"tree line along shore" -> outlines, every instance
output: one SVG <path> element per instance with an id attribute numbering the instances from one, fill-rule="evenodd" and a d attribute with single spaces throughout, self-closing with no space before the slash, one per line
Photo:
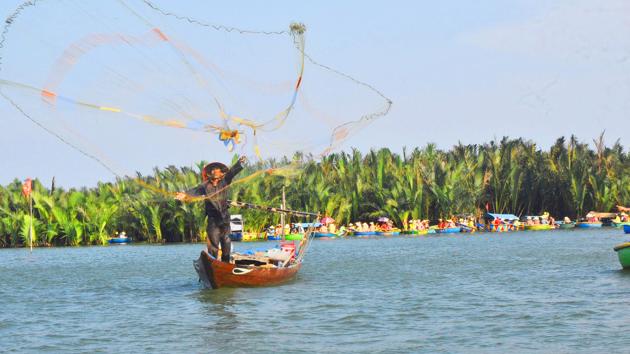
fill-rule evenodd
<path id="1" fill-rule="evenodd" d="M 397 227 L 403 227 L 404 220 L 423 219 L 436 220 L 458 214 L 480 215 L 488 209 L 497 213 L 512 213 L 518 215 L 537 215 L 545 211 L 558 216 L 580 217 L 590 210 L 611 211 L 617 205 L 630 205 L 630 155 L 619 142 L 606 147 L 603 134 L 590 145 L 574 138 L 559 138 L 549 149 L 541 149 L 533 141 L 506 138 L 480 145 L 457 145 L 447 150 L 440 150 L 433 144 L 396 153 L 385 148 L 364 153 L 356 150 L 331 154 L 320 160 L 299 154 L 289 158 L 251 163 L 238 178 L 243 178 L 265 168 L 281 166 L 294 166 L 292 173 L 260 176 L 232 186 L 230 191 L 231 199 L 255 204 L 278 207 L 282 204 L 282 188 L 286 190 L 286 206 L 291 209 L 320 213 L 332 217 L 342 225 L 358 220 L 374 220 L 383 216 L 389 217 Z M 114 233 L 123 231 L 137 241 L 154 243 L 169 242 L 197 242 L 205 239 L 205 216 L 202 202 L 184 203 L 176 201 L 169 193 L 185 190 L 201 182 L 200 171 L 205 162 L 200 162 L 196 167 L 155 168 L 151 174 L 119 179 L 111 183 L 101 183 L 91 188 L 55 188 L 54 183 L 35 180 L 32 193 L 33 217 L 31 221 L 28 201 L 22 194 L 22 182 L 18 180 L 0 188 L 0 247 L 19 247 L 28 244 L 30 224 L 35 246 L 70 246 L 104 244 Z M 257 232 L 279 221 L 280 215 L 259 210 L 233 209 L 233 213 L 243 214 L 245 230 Z M 287 217 L 286 222 L 312 221 Z"/>

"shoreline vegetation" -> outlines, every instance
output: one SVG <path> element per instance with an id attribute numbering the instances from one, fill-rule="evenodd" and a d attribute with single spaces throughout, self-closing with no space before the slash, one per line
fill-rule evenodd
<path id="1" fill-rule="evenodd" d="M 488 207 L 491 212 L 521 215 L 538 215 L 545 211 L 556 217 L 583 217 L 588 210 L 611 211 L 617 205 L 630 205 L 630 155 L 619 142 L 607 147 L 602 133 L 591 148 L 574 137 L 560 138 L 547 150 L 543 150 L 530 140 L 505 138 L 482 145 L 457 145 L 448 150 L 439 150 L 433 144 L 396 154 L 387 149 L 372 150 L 364 155 L 356 150 L 332 154 L 317 162 L 308 156 L 297 154 L 292 159 L 270 160 L 246 166 L 241 178 L 263 168 L 293 165 L 299 166 L 292 173 L 254 178 L 244 183 L 234 183 L 230 192 L 232 200 L 277 207 L 282 204 L 282 187 L 286 187 L 286 205 L 292 209 L 320 213 L 332 217 L 340 224 L 374 220 L 383 216 L 389 217 L 397 227 L 402 228 L 405 220 L 416 219 L 436 220 L 459 214 L 481 215 Z M 153 243 L 198 242 L 205 240 L 205 217 L 202 203 L 180 203 L 162 191 L 175 192 L 185 190 L 201 182 L 202 161 L 195 168 L 171 166 L 163 169 L 154 168 L 152 175 L 120 179 L 112 183 L 100 183 L 94 188 L 65 189 L 37 180 L 33 182 L 33 246 L 72 246 L 106 244 L 109 238 L 117 232 L 125 231 L 134 241 Z M 22 194 L 22 181 L 16 180 L 6 186 L 0 186 L 0 247 L 20 247 L 28 245 L 30 218 L 28 201 Z M 246 231 L 261 232 L 266 226 L 279 223 L 280 215 L 256 210 L 232 208 L 232 214 L 243 214 Z M 286 223 L 306 220 L 288 217 Z"/>

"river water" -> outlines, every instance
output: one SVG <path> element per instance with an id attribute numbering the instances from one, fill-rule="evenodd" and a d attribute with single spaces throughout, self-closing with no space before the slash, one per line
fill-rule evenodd
<path id="1" fill-rule="evenodd" d="M 315 240 L 297 279 L 287 285 L 265 288 L 202 290 L 192 266 L 203 245 L 89 247 L 36 249 L 31 256 L 26 249 L 0 250 L 0 352 L 117 352 L 162 352 L 179 353 L 202 352 L 320 352 L 327 353 L 376 352 L 478 353 L 529 352 L 560 353 L 630 353 L 630 336 L 626 335 L 630 321 L 630 273 L 622 271 L 612 247 L 626 239 L 619 229 L 606 229 L 441 236 L 435 237 Z M 262 243 L 234 244 L 237 250 L 266 246 Z"/>

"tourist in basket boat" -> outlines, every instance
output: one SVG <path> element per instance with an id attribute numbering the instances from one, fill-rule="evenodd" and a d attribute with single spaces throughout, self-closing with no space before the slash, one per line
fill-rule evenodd
<path id="1" fill-rule="evenodd" d="M 219 257 L 218 256 L 219 245 L 222 251 L 221 259 L 224 263 L 230 261 L 231 244 L 229 236 L 230 232 L 230 219 L 228 199 L 229 186 L 234 178 L 243 168 L 242 164 L 246 161 L 245 157 L 240 157 L 235 165 L 230 168 L 223 164 L 218 162 L 213 162 L 203 167 L 202 174 L 203 183 L 185 192 L 177 193 L 175 199 L 183 201 L 192 197 L 205 197 L 205 210 L 207 217 L 207 245 L 209 254 L 215 258 Z"/>

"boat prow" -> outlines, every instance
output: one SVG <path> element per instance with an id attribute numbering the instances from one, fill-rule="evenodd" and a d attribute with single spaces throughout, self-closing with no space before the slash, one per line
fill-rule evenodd
<path id="1" fill-rule="evenodd" d="M 617 253 L 620 263 L 624 269 L 630 269 L 630 242 L 625 242 L 614 247 L 614 251 Z"/>
<path id="2" fill-rule="evenodd" d="M 301 263 L 297 263 L 284 267 L 279 267 L 267 265 L 259 266 L 254 265 L 244 266 L 223 262 L 214 258 L 205 251 L 201 252 L 199 259 L 193 261 L 193 265 L 199 276 L 199 279 L 205 287 L 215 289 L 223 287 L 254 287 L 278 285 L 289 281 L 295 277 L 301 266 Z"/>

